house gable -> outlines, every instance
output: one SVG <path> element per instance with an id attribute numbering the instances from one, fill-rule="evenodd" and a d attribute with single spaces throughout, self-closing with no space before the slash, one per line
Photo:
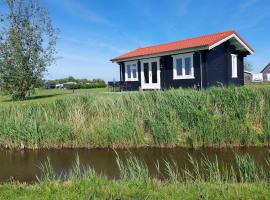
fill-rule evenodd
<path id="1" fill-rule="evenodd" d="M 263 73 L 270 73 L 270 63 L 260 72 Z"/>

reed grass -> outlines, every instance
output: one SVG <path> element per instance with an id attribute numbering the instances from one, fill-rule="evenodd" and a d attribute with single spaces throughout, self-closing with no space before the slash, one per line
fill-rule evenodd
<path id="1" fill-rule="evenodd" d="M 126 158 L 120 158 L 117 154 L 116 161 L 119 171 L 119 179 L 122 180 L 147 181 L 152 180 L 157 180 L 168 181 L 174 184 L 177 183 L 214 183 L 218 184 L 231 183 L 250 183 L 263 182 L 270 183 L 270 164 L 263 168 L 256 164 L 254 160 L 247 154 L 241 155 L 235 154 L 235 164 L 225 164 L 216 157 L 214 160 L 210 160 L 207 156 L 203 155 L 202 159 L 196 160 L 190 156 L 188 157 L 189 165 L 182 169 L 180 169 L 177 163 L 173 160 L 164 160 L 164 173 L 161 172 L 160 163 L 156 164 L 156 170 L 159 176 L 151 175 L 146 163 L 130 153 Z M 92 179 L 98 177 L 106 177 L 103 175 L 98 175 L 92 167 L 82 165 L 78 155 L 73 165 L 67 172 L 64 172 L 57 175 L 53 168 L 49 158 L 48 157 L 46 163 L 41 163 L 40 168 L 42 173 L 41 177 L 37 177 L 37 181 L 51 181 L 55 180 L 64 181 L 87 179 Z M 270 157 L 265 158 L 265 162 L 269 163 Z"/>
<path id="2" fill-rule="evenodd" d="M 3 199 L 96 199 L 270 199 L 269 191 L 269 186 L 270 176 L 264 174 L 251 157 L 247 155 L 235 155 L 235 161 L 236 165 L 225 165 L 220 161 L 217 158 L 211 161 L 205 156 L 200 160 L 194 160 L 191 156 L 189 159 L 191 166 L 183 170 L 179 169 L 175 161 L 164 161 L 167 176 L 165 176 L 161 179 L 149 176 L 149 171 L 146 164 L 131 154 L 130 156 L 123 160 L 118 157 L 117 161 L 120 173 L 120 179 L 115 180 L 111 180 L 102 175 L 98 175 L 93 168 L 84 168 L 80 162 L 79 157 L 77 157 L 73 167 L 66 173 L 65 180 L 60 176 L 55 174 L 49 159 L 41 167 L 44 179 L 38 179 L 39 182 L 32 185 L 20 184 L 14 182 L 0 185 L 0 198 Z M 264 172 L 269 171 L 270 165 L 264 169 Z M 160 163 L 155 166 L 160 170 Z M 266 162 L 270 159 L 266 157 Z M 91 169 L 90 171 L 83 169 Z"/>
<path id="3" fill-rule="evenodd" d="M 43 163 L 41 163 L 39 169 L 41 170 L 41 174 L 40 177 L 36 177 L 38 182 L 45 182 L 58 180 L 61 181 L 67 181 L 85 179 L 93 179 L 98 176 L 95 170 L 89 166 L 85 166 L 81 164 L 80 160 L 78 155 L 77 154 L 76 159 L 72 167 L 66 172 L 62 172 L 61 174 L 57 174 L 53 168 L 53 167 L 49 158 Z"/>
<path id="4" fill-rule="evenodd" d="M 150 178 L 149 171 L 145 163 L 134 156 L 130 155 L 125 161 L 121 160 L 118 155 L 116 159 L 116 160 L 120 173 L 120 178 L 123 179 L 139 180 L 144 181 L 142 180 L 147 180 Z"/>
<path id="5" fill-rule="evenodd" d="M 174 146 L 249 145 L 269 145 L 270 137 L 270 88 L 262 88 L 230 87 L 225 89 L 214 88 L 203 91 L 185 90 L 150 91 L 146 92 L 111 94 L 105 96 L 83 95 L 72 98 L 68 97 L 44 104 L 14 104 L 8 105 L 0 104 L 0 143 L 2 147 L 19 148 L 79 147 L 115 147 L 162 146 Z"/>

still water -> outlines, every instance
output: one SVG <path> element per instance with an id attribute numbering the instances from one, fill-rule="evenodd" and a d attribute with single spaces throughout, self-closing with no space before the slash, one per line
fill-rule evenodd
<path id="1" fill-rule="evenodd" d="M 90 166 L 94 168 L 96 172 L 105 175 L 110 178 L 119 178 L 119 173 L 116 161 L 117 156 L 115 151 L 111 149 L 62 149 L 60 150 L 34 150 L 36 151 L 28 150 L 19 151 L 9 150 L 0 150 L 0 182 L 6 182 L 12 179 L 17 181 L 30 183 L 36 181 L 36 177 L 41 175 L 40 165 L 46 161 L 49 156 L 52 165 L 54 169 L 59 175 L 64 173 L 71 168 L 75 161 L 78 154 L 82 165 Z M 151 174 L 155 176 L 156 170 L 155 164 L 158 161 L 164 172 L 164 160 L 174 160 L 180 168 L 184 168 L 189 164 L 188 159 L 189 155 L 196 159 L 200 160 L 203 156 L 207 156 L 210 160 L 214 160 L 216 157 L 225 164 L 234 164 L 234 154 L 243 154 L 248 153 L 254 160 L 255 158 L 257 164 L 263 166 L 265 165 L 265 158 L 270 156 L 269 148 L 265 147 L 249 147 L 247 148 L 201 148 L 197 149 L 179 148 L 144 148 L 124 150 L 117 150 L 117 154 L 123 159 L 131 154 L 144 161 L 148 166 Z"/>

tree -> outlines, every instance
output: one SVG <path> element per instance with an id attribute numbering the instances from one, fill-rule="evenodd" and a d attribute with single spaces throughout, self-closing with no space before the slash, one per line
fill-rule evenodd
<path id="1" fill-rule="evenodd" d="M 0 87 L 4 91 L 12 95 L 12 99 L 25 99 L 28 94 L 39 84 L 48 66 L 54 62 L 54 56 L 56 52 L 55 48 L 57 37 L 57 31 L 53 26 L 46 9 L 40 6 L 38 0 L 2 0 L 8 11 L 1 16 L 0 27 Z"/>
<path id="2" fill-rule="evenodd" d="M 244 69 L 247 71 L 252 71 L 253 69 L 253 64 L 250 62 L 249 61 L 245 61 L 244 64 Z"/>

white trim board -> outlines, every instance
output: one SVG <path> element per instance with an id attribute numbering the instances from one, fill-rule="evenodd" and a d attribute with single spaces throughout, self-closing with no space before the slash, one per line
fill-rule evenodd
<path id="1" fill-rule="evenodd" d="M 235 38 L 244 48 L 245 46 L 245 48 L 250 54 L 254 54 L 254 53 L 248 46 L 244 44 L 240 38 L 235 34 L 233 32 L 233 34 L 227 37 L 222 40 L 221 40 L 218 42 L 210 46 L 209 45 L 209 50 L 210 50 L 223 43 L 231 39 L 231 38 Z"/>

